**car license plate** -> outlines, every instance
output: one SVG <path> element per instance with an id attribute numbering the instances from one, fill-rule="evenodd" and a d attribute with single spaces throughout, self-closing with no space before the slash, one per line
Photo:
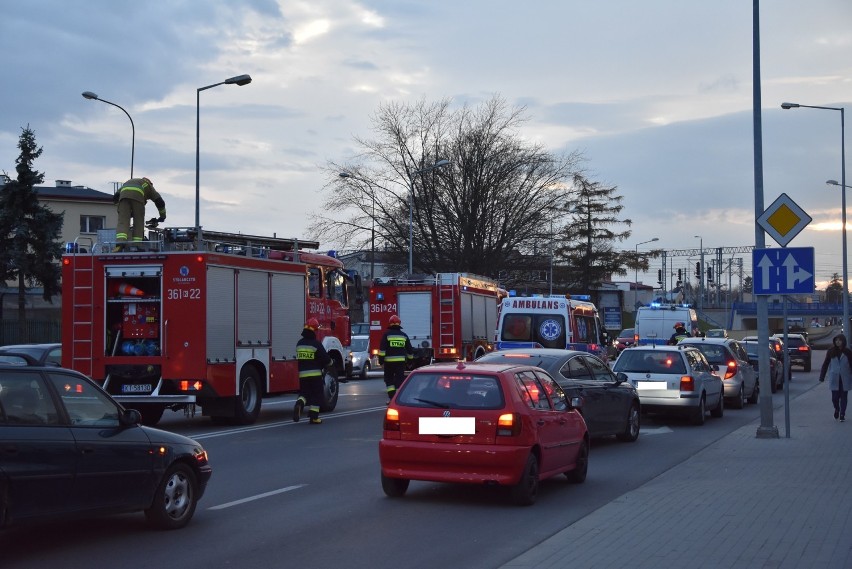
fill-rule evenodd
<path id="1" fill-rule="evenodd" d="M 126 384 L 122 386 L 122 393 L 131 393 L 150 392 L 152 388 L 150 384 Z"/>
<path id="2" fill-rule="evenodd" d="M 475 417 L 419 417 L 419 434 L 424 435 L 471 435 L 475 434 Z"/>
<path id="3" fill-rule="evenodd" d="M 659 382 L 639 381 L 636 386 L 638 390 L 661 389 L 666 389 L 666 382 Z"/>

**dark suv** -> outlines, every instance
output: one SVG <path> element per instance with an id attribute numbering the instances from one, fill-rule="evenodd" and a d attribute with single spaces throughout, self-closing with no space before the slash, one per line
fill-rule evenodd
<path id="1" fill-rule="evenodd" d="M 802 365 L 805 372 L 809 372 L 811 369 L 812 351 L 805 336 L 801 334 L 792 334 L 788 333 L 787 337 L 788 339 L 786 347 L 790 360 L 790 365 Z M 783 340 L 783 334 L 776 334 L 773 336 Z"/>

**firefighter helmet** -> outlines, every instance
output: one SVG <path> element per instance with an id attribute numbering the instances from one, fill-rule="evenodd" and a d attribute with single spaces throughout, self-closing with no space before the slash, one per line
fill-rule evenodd
<path id="1" fill-rule="evenodd" d="M 675 329 L 685 327 L 685 324 L 682 322 L 676 322 L 673 327 Z"/>
<path id="2" fill-rule="evenodd" d="M 401 320 L 398 315 L 395 314 L 390 317 L 389 322 L 389 326 L 401 326 Z"/>
<path id="3" fill-rule="evenodd" d="M 306 321 L 304 328 L 309 330 L 316 331 L 319 327 L 319 323 L 317 319 L 315 318 L 311 318 Z"/>

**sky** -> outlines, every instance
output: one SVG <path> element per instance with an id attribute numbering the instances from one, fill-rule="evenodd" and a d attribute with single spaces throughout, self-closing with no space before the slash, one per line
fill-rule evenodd
<path id="1" fill-rule="evenodd" d="M 590 179 L 618 187 L 632 236 L 616 246 L 633 251 L 755 246 L 755 159 L 754 154 L 753 3 L 744 0 L 690 1 L 664 0 L 363 0 L 205 0 L 0 0 L 4 13 L 0 23 L 0 170 L 14 176 L 20 130 L 29 124 L 44 152 L 35 164 L 49 186 L 59 179 L 111 193 L 114 183 L 129 179 L 132 141 L 135 176 L 148 176 L 168 203 L 168 226 L 195 225 L 196 110 L 199 114 L 200 225 L 212 230 L 308 239 L 313 215 L 320 210 L 330 175 L 322 169 L 329 163 L 352 164 L 359 150 L 354 138 L 373 138 L 371 118 L 383 102 L 451 99 L 456 106 L 474 106 L 496 95 L 525 110 L 527 120 L 518 134 L 557 153 L 581 151 Z M 852 3 L 847 0 L 763 0 L 760 7 L 760 90 L 764 207 L 785 193 L 814 219 L 788 246 L 815 248 L 818 288 L 842 268 L 841 191 L 824 181 L 841 179 L 841 112 L 806 108 L 781 110 L 782 101 L 846 109 L 852 100 Z M 252 84 L 198 89 L 240 74 L 251 74 Z M 86 90 L 121 106 L 131 115 L 136 133 L 121 109 L 80 96 Z M 698 258 L 670 257 L 669 269 L 693 266 Z M 650 273 L 638 277 L 646 284 L 656 281 L 660 261 L 652 261 Z"/>

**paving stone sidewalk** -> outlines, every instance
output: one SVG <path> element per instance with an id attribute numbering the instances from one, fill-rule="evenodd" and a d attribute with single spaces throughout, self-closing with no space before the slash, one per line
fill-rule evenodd
<path id="1" fill-rule="evenodd" d="M 784 407 L 774 409 L 774 421 L 781 435 L 778 439 L 757 439 L 759 419 L 729 434 L 682 463 L 596 511 L 503 566 L 507 568 L 658 569 L 702 568 L 781 569 L 795 568 L 852 569 L 852 418 L 843 424 L 832 419 L 831 394 L 826 384 L 815 383 L 813 387 L 791 400 L 790 438 L 786 438 Z"/>

